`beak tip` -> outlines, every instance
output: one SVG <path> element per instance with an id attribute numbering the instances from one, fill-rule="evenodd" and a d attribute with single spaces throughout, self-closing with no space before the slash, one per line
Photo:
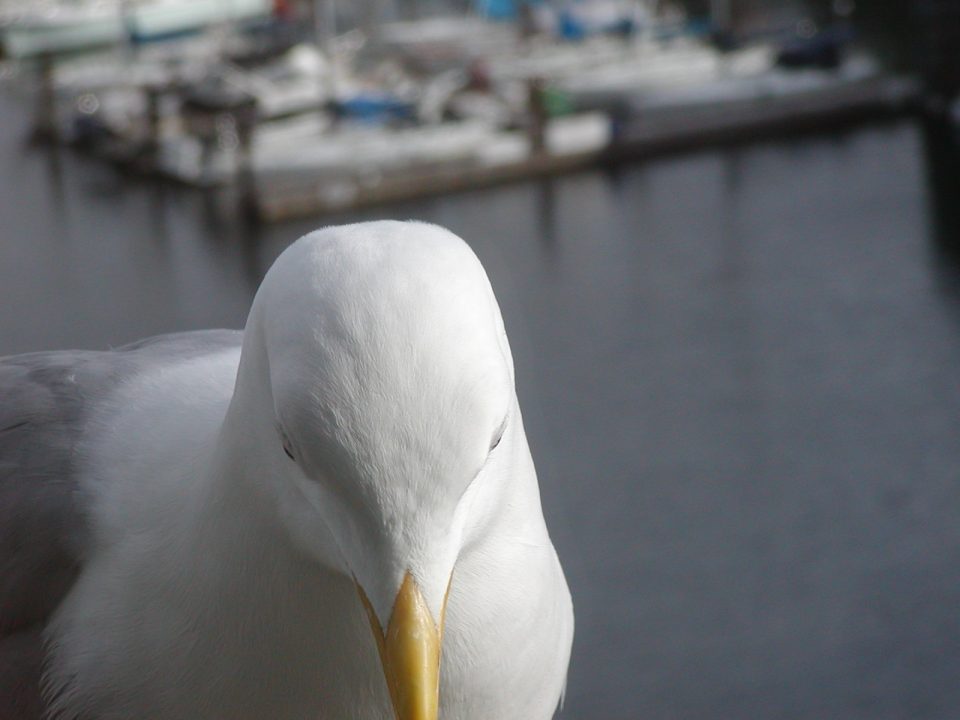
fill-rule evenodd
<path id="1" fill-rule="evenodd" d="M 439 695 L 440 640 L 442 629 L 435 621 L 420 590 L 411 574 L 407 571 L 394 603 L 388 625 L 384 629 L 362 587 L 357 583 L 358 592 L 366 610 L 377 645 L 387 685 L 397 720 L 437 720 Z"/>

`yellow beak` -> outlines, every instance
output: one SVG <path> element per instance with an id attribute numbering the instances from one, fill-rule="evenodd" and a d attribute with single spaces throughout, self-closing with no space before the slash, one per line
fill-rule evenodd
<path id="1" fill-rule="evenodd" d="M 438 720 L 440 654 L 443 618 L 446 602 L 445 597 L 440 624 L 435 622 L 417 584 L 408 571 L 405 576 L 393 606 L 388 626 L 384 631 L 362 587 L 357 583 L 357 589 L 368 616 L 378 648 L 388 688 L 397 720 Z"/>

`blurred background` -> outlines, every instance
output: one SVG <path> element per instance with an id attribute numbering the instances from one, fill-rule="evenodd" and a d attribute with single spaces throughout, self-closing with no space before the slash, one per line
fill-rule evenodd
<path id="1" fill-rule="evenodd" d="M 563 717 L 593 720 L 644 718 L 960 718 L 960 327 L 960 3 L 931 0 L 803 2 L 428 1 L 88 0 L 6 1 L 0 26 L 5 58 L 0 66 L 0 355 L 63 347 L 108 349 L 154 333 L 242 325 L 257 285 L 275 257 L 300 235 L 322 225 L 385 217 L 422 219 L 447 226 L 470 242 L 489 272 L 510 332 L 527 429 L 540 474 L 545 512 L 575 598 L 577 633 Z"/>

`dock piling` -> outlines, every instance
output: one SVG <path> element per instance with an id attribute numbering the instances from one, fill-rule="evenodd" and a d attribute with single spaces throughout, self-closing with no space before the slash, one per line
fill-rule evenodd
<path id="1" fill-rule="evenodd" d="M 544 94 L 544 83 L 541 78 L 533 77 L 528 80 L 528 124 L 527 128 L 530 144 L 530 156 L 535 157 L 542 156 L 546 151 L 546 132 L 548 117 Z"/>
<path id="2" fill-rule="evenodd" d="M 37 69 L 38 79 L 31 139 L 35 142 L 56 142 L 59 138 L 59 127 L 57 117 L 55 82 L 54 77 L 55 64 L 53 55 L 49 53 L 42 53 L 37 60 Z"/>

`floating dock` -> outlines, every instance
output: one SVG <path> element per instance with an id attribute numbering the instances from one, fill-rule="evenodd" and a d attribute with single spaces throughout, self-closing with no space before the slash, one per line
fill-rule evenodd
<path id="1" fill-rule="evenodd" d="M 549 119 L 546 144 L 541 152 L 535 152 L 528 137 L 523 132 L 503 133 L 487 139 L 485 148 L 454 163 L 410 165 L 396 172 L 380 172 L 369 165 L 331 177 L 281 174 L 257 176 L 257 196 L 261 215 L 268 220 L 281 220 L 310 214 L 357 209 L 387 202 L 419 198 L 631 161 L 667 153 L 829 128 L 839 124 L 893 116 L 911 111 L 916 105 L 920 87 L 914 79 L 869 73 L 866 67 L 849 67 L 845 75 L 826 79 L 814 72 L 732 81 L 714 86 L 710 95 L 692 91 L 668 90 L 625 98 L 607 111 Z"/>
<path id="2" fill-rule="evenodd" d="M 376 80 L 345 74 L 359 47 L 349 35 L 339 41 L 339 57 L 327 58 L 314 46 L 298 46 L 273 59 L 248 65 L 202 45 L 144 51 L 128 67 L 119 62 L 67 64 L 43 82 L 43 107 L 51 107 L 53 87 L 60 98 L 60 128 L 45 122 L 49 135 L 84 144 L 93 154 L 131 169 L 205 189 L 236 184 L 256 215 L 268 221 L 339 211 L 546 176 L 720 143 L 742 141 L 912 111 L 921 91 L 915 79 L 888 75 L 869 56 L 851 54 L 826 67 L 781 68 L 773 45 L 759 45 L 726 52 L 686 37 L 667 44 L 606 39 L 580 44 L 534 41 L 511 47 L 500 28 L 485 38 L 473 24 L 466 28 L 474 41 L 473 55 L 456 56 L 462 43 L 432 41 L 428 48 L 397 45 L 395 57 L 375 69 Z M 432 65 L 418 76 L 405 74 L 405 66 Z"/>

